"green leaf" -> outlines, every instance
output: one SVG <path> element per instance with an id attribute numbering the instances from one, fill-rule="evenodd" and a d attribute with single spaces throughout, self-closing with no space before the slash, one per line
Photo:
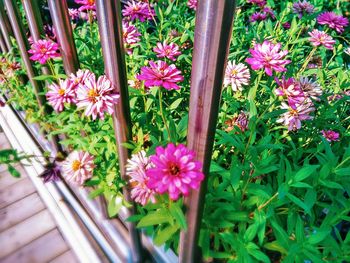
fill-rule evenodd
<path id="1" fill-rule="evenodd" d="M 164 209 L 160 209 L 160 210 L 153 212 L 150 213 L 141 219 L 139 223 L 137 224 L 137 228 L 140 228 L 155 225 L 159 225 L 163 223 L 170 222 L 172 222 L 171 216 L 168 212 L 168 211 Z"/>
<path id="2" fill-rule="evenodd" d="M 163 244 L 168 240 L 178 231 L 179 227 L 177 224 L 173 224 L 175 225 L 169 226 L 159 231 L 158 232 L 155 237 L 154 240 L 155 245 L 159 246 Z"/>
<path id="3" fill-rule="evenodd" d="M 308 239 L 308 241 L 309 243 L 314 245 L 319 243 L 325 239 L 330 233 L 331 230 L 329 229 L 319 229 L 321 230 L 316 230 L 316 233 L 312 234 Z"/>
<path id="4" fill-rule="evenodd" d="M 287 193 L 286 196 L 294 203 L 305 210 L 305 212 L 309 213 L 310 211 L 308 206 L 297 197 L 289 193 Z"/>
<path id="5" fill-rule="evenodd" d="M 102 194 L 104 192 L 104 188 L 100 188 L 96 189 L 90 192 L 89 194 L 89 198 L 93 199 L 93 198 L 97 197 L 97 196 Z"/>
<path id="6" fill-rule="evenodd" d="M 304 167 L 298 171 L 294 177 L 294 180 L 298 182 L 303 180 L 307 178 L 313 174 L 319 166 L 320 165 L 309 165 L 305 167 Z"/>
<path id="7" fill-rule="evenodd" d="M 182 229 L 186 231 L 187 229 L 187 225 L 185 216 L 182 210 L 177 203 L 172 203 L 169 208 L 171 215 L 174 217 L 181 228 Z"/>
<path id="8" fill-rule="evenodd" d="M 52 75 L 41 75 L 39 76 L 33 77 L 34 80 L 38 80 L 40 81 L 52 79 L 56 79 L 56 77 Z"/>
<path id="9" fill-rule="evenodd" d="M 22 175 L 11 165 L 8 165 L 8 170 L 10 174 L 14 177 L 18 178 Z"/>

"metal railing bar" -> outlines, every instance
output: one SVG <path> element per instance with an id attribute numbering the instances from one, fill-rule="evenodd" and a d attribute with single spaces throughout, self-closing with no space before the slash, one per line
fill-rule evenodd
<path id="1" fill-rule="evenodd" d="M 5 10 L 3 0 L 0 0 L 0 29 L 3 35 L 4 40 L 7 46 L 7 49 L 10 51 L 12 47 L 11 38 L 9 37 L 13 36 L 13 34 L 11 26 Z"/>

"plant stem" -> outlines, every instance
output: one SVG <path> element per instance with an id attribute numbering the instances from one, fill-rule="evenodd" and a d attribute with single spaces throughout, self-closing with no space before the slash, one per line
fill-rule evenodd
<path id="1" fill-rule="evenodd" d="M 49 66 L 51 73 L 54 77 L 57 81 L 58 79 L 57 74 L 56 74 L 53 63 L 52 62 L 50 58 L 48 61 L 47 59 L 47 65 Z"/>
<path id="2" fill-rule="evenodd" d="M 161 87 L 158 87 L 159 104 L 161 119 L 162 117 L 163 122 L 168 134 L 169 140 L 171 140 L 170 134 L 170 130 L 167 123 L 166 119 L 164 115 L 163 109 L 162 92 Z"/>
<path id="3" fill-rule="evenodd" d="M 263 204 L 258 207 L 259 212 L 261 210 L 274 200 L 278 195 L 278 192 L 276 193 L 268 200 Z"/>
<path id="4" fill-rule="evenodd" d="M 306 59 L 299 72 L 298 73 L 298 78 L 299 76 L 306 68 L 309 62 L 316 51 L 317 49 L 317 47 L 314 47 Z"/>

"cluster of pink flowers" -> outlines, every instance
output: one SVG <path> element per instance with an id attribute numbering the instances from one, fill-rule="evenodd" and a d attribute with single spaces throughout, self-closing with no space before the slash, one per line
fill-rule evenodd
<path id="1" fill-rule="evenodd" d="M 340 134 L 337 132 L 330 130 L 322 130 L 321 133 L 326 140 L 330 142 L 333 141 L 339 141 Z"/>
<path id="2" fill-rule="evenodd" d="M 299 14 L 298 15 L 298 17 L 301 19 L 303 15 L 308 14 L 313 14 L 315 11 L 315 7 L 307 1 L 306 0 L 302 1 L 294 2 L 292 8 L 293 13 Z"/>
<path id="3" fill-rule="evenodd" d="M 149 3 L 142 2 L 138 1 L 136 2 L 133 0 L 128 2 L 122 11 L 123 16 L 129 20 L 134 20 L 139 19 L 142 23 L 146 20 L 151 20 L 155 15 L 155 13 L 153 9 L 150 5 Z"/>
<path id="4" fill-rule="evenodd" d="M 147 66 L 141 68 L 141 74 L 137 75 L 137 79 L 145 81 L 145 86 L 149 88 L 154 87 L 163 87 L 168 90 L 175 89 L 181 89 L 176 83 L 180 82 L 184 80 L 183 76 L 181 75 L 181 71 L 178 70 L 174 64 L 169 65 L 163 61 L 150 61 L 149 63 L 150 67 L 145 67 Z"/>
<path id="5" fill-rule="evenodd" d="M 163 43 L 158 42 L 156 46 L 153 50 L 157 55 L 158 58 L 163 58 L 165 57 L 173 61 L 175 61 L 177 56 L 181 55 L 181 52 L 179 51 L 179 47 L 177 44 L 173 43 L 167 44 L 165 40 Z"/>
<path id="6" fill-rule="evenodd" d="M 255 12 L 250 18 L 250 22 L 257 22 L 266 20 L 268 18 L 275 19 L 275 15 L 273 11 L 270 7 L 265 7 L 259 12 Z"/>
<path id="7" fill-rule="evenodd" d="M 199 0 L 188 0 L 187 5 L 189 8 L 196 10 L 197 9 L 198 1 Z"/>
<path id="8" fill-rule="evenodd" d="M 27 52 L 33 55 L 29 58 L 34 61 L 38 61 L 40 64 L 44 64 L 48 61 L 47 60 L 55 58 L 60 57 L 58 44 L 50 40 L 42 39 L 32 44 L 31 49 Z"/>
<path id="9" fill-rule="evenodd" d="M 347 18 L 337 14 L 333 12 L 324 12 L 317 17 L 317 20 L 318 24 L 325 25 L 326 25 L 330 28 L 334 29 L 335 30 L 339 33 L 341 34 L 344 30 L 344 28 L 348 26 L 349 22 Z"/>
<path id="10" fill-rule="evenodd" d="M 266 3 L 266 0 L 247 0 L 247 2 L 253 4 L 257 5 L 262 8 L 266 5 L 267 1 Z"/>
<path id="11" fill-rule="evenodd" d="M 75 0 L 76 3 L 81 5 L 81 8 L 80 6 L 79 11 L 92 10 L 96 10 L 95 0 Z"/>
<path id="12" fill-rule="evenodd" d="M 281 47 L 281 43 L 274 44 L 267 40 L 266 40 L 261 44 L 255 44 L 253 48 L 249 50 L 252 57 L 246 59 L 246 62 L 251 65 L 252 69 L 255 70 L 264 69 L 267 75 L 272 76 L 273 70 L 277 72 L 284 72 L 287 70 L 284 66 L 290 63 L 292 61 L 284 59 L 288 52 L 288 50 L 280 51 Z"/>
<path id="13" fill-rule="evenodd" d="M 87 70 L 79 70 L 76 75 L 72 74 L 67 80 L 60 80 L 59 85 L 53 84 L 49 86 L 49 92 L 46 94 L 48 101 L 57 112 L 62 111 L 64 107 L 64 103 L 74 103 L 79 108 L 85 109 L 85 116 L 91 116 L 94 121 L 98 116 L 102 119 L 104 119 L 105 111 L 112 115 L 114 111 L 114 105 L 118 102 L 119 94 L 115 93 L 112 83 L 108 80 L 106 76 L 101 76 L 96 80 L 96 75 Z"/>
<path id="14" fill-rule="evenodd" d="M 131 54 L 132 52 L 132 47 L 140 41 L 140 37 L 141 35 L 135 26 L 130 23 L 130 22 L 123 20 L 122 25 L 123 35 L 123 39 L 126 50 L 128 54 Z"/>
<path id="15" fill-rule="evenodd" d="M 87 152 L 81 151 L 75 151 L 71 152 L 63 163 L 62 161 L 62 174 L 66 179 L 66 180 L 78 185 L 83 185 L 85 181 L 91 178 L 93 174 L 93 169 L 95 168 L 94 161 L 94 157 Z"/>
<path id="16" fill-rule="evenodd" d="M 130 182 L 132 187 L 132 195 L 134 200 L 144 205 L 150 200 L 155 203 L 154 193 L 161 194 L 168 193 L 171 200 L 177 200 L 181 195 L 188 196 L 191 189 L 198 189 L 204 178 L 204 175 L 201 170 L 202 168 L 202 164 L 195 160 L 195 156 L 194 152 L 186 148 L 184 145 L 180 144 L 176 146 L 170 142 L 165 148 L 160 146 L 156 148 L 156 153 L 148 158 L 143 151 L 133 156 L 128 163 L 127 170 L 127 174 L 130 178 Z"/>
<path id="17" fill-rule="evenodd" d="M 309 32 L 310 37 L 309 40 L 313 46 L 318 46 L 323 45 L 325 48 L 329 49 L 333 49 L 333 47 L 336 42 L 333 38 L 323 31 L 320 31 L 316 29 L 315 29 L 311 32 Z"/>
<path id="18" fill-rule="evenodd" d="M 69 15 L 71 19 L 72 20 L 74 21 L 79 19 L 80 17 L 80 11 L 77 9 L 69 8 L 68 11 L 69 11 Z"/>
<path id="19" fill-rule="evenodd" d="M 242 85 L 248 85 L 249 83 L 250 77 L 250 73 L 248 68 L 242 63 L 238 63 L 237 65 L 235 61 L 229 61 L 226 68 L 224 80 L 223 85 L 226 87 L 230 85 L 233 91 L 242 91 L 243 89 Z"/>

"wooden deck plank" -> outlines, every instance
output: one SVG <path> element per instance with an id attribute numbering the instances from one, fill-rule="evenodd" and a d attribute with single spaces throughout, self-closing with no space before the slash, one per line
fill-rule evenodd
<path id="1" fill-rule="evenodd" d="M 16 251 L 20 248 L 28 244 L 34 240 L 48 232 L 56 227 L 55 223 L 48 210 L 43 210 L 37 214 L 10 228 L 0 233 L 0 242 L 1 246 L 0 253 L 0 263 L 2 258 Z"/>
<path id="2" fill-rule="evenodd" d="M 57 228 L 56 228 L 42 236 L 11 254 L 1 260 L 2 263 L 27 263 L 32 262 L 39 263 L 50 262 L 50 261 L 66 254 L 66 252 L 69 253 L 69 249 Z M 70 263 L 66 259 L 65 263 Z"/>
<path id="3" fill-rule="evenodd" d="M 21 176 L 20 178 L 16 178 L 11 175 L 7 170 L 7 168 L 6 167 L 4 171 L 0 171 L 0 191 L 7 188 L 13 184 L 16 183 L 24 178 L 28 177 L 24 169 L 21 165 L 17 165 L 15 166 L 14 166 L 17 170 L 18 171 L 20 172 Z"/>
<path id="4" fill-rule="evenodd" d="M 11 146 L 5 134 L 3 133 L 4 132 L 0 133 L 0 150 L 4 149 L 8 149 L 12 147 Z"/>
<path id="5" fill-rule="evenodd" d="M 74 254 L 71 250 L 67 251 L 65 253 L 50 261 L 50 263 L 77 263 L 79 262 Z"/>
<path id="6" fill-rule="evenodd" d="M 24 178 L 24 179 L 17 182 L 17 183 L 13 184 L 6 189 L 0 191 L 0 209 L 5 207 L 29 195 L 37 191 L 29 178 Z"/>
<path id="7" fill-rule="evenodd" d="M 37 193 L 34 193 L 10 205 L 0 209 L 0 232 L 1 232 L 15 225 L 32 216 L 45 209 L 45 205 Z"/>

